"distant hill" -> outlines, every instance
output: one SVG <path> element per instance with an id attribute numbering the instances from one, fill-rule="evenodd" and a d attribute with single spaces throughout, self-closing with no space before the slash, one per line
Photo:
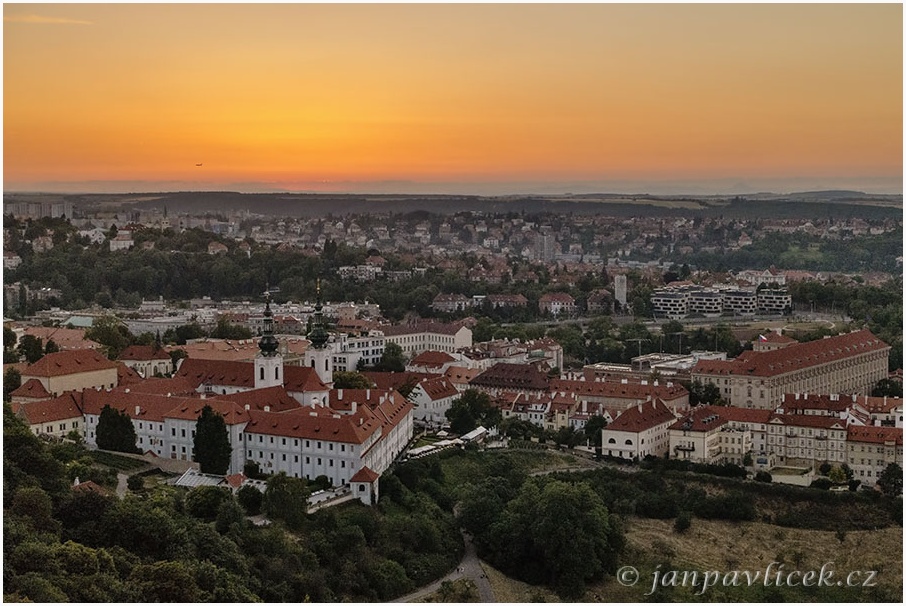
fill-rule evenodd
<path id="1" fill-rule="evenodd" d="M 645 194 L 519 195 L 503 196 L 453 195 L 428 195 L 284 193 L 194 192 L 58 195 L 72 202 L 77 211 L 125 208 L 144 210 L 167 208 L 170 213 L 221 214 L 243 211 L 261 215 L 286 217 L 339 216 L 350 214 L 410 213 L 419 211 L 446 214 L 459 212 L 518 213 L 601 214 L 618 217 L 647 216 L 718 216 L 742 218 L 798 218 L 802 217 L 843 218 L 858 216 L 864 218 L 892 218 L 902 216 L 902 195 L 880 195 L 849 191 L 818 191 L 787 194 L 761 193 L 736 196 L 657 196 Z M 38 194 L 5 194 L 4 202 L 35 200 Z"/>

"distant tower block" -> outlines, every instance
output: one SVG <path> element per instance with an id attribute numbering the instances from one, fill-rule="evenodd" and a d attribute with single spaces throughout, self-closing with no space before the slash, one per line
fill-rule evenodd
<path id="1" fill-rule="evenodd" d="M 619 302 L 621 306 L 625 306 L 627 302 L 627 279 L 626 275 L 619 274 L 614 276 L 615 299 Z"/>

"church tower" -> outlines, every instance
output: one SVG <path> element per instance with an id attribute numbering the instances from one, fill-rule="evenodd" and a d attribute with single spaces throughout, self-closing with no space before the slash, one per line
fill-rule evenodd
<path id="1" fill-rule="evenodd" d="M 264 314 L 264 324 L 262 337 L 259 342 L 259 351 L 255 359 L 255 389 L 283 385 L 283 357 L 277 352 L 279 344 L 273 333 L 273 324 L 272 313 L 270 309 L 270 293 L 269 290 L 266 294 L 266 304 Z"/>
<path id="2" fill-rule="evenodd" d="M 305 364 L 315 369 L 321 381 L 327 385 L 332 386 L 332 376 L 333 372 L 332 351 L 327 345 L 329 335 L 324 325 L 320 289 L 320 281 L 318 281 L 317 290 L 317 299 L 312 320 L 312 327 L 306 338 L 312 343 L 305 352 Z"/>

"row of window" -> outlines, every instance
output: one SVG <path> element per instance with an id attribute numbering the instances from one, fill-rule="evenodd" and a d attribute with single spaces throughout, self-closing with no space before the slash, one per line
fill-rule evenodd
<path id="1" fill-rule="evenodd" d="M 257 458 L 263 460 L 267 458 L 270 460 L 275 460 L 275 453 L 272 452 L 268 453 L 270 457 L 265 457 L 264 451 L 257 451 L 257 457 L 252 450 L 248 450 L 247 455 L 249 459 Z M 315 465 L 322 466 L 322 458 L 316 456 L 316 461 Z M 311 456 L 305 456 L 304 464 L 311 464 Z M 334 467 L 334 459 L 327 459 L 328 467 Z M 299 463 L 299 455 L 293 455 L 293 463 Z M 346 468 L 346 460 L 340 460 L 340 468 Z M 284 453 L 281 454 L 281 461 L 287 461 L 287 455 Z"/>
<path id="2" fill-rule="evenodd" d="M 249 434 L 240 434 L 239 441 L 254 442 L 254 436 Z M 286 446 L 288 438 L 284 437 L 280 437 L 280 445 Z M 300 440 L 294 437 L 292 447 L 299 447 Z M 334 450 L 334 442 L 328 442 L 327 445 L 329 452 Z M 304 448 L 311 448 L 311 440 L 304 440 Z M 315 441 L 316 444 L 315 449 L 322 449 L 323 447 L 322 441 Z M 257 443 L 264 443 L 264 436 L 260 435 L 257 435 Z M 347 452 L 346 444 L 340 444 L 340 452 Z M 275 444 L 275 436 L 269 436 L 269 444 Z M 350 451 L 353 449 L 350 445 Z"/>

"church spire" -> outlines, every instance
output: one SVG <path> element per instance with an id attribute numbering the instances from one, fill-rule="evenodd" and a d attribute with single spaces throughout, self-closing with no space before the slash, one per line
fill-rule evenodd
<path id="1" fill-rule="evenodd" d="M 323 322 L 322 305 L 320 287 L 320 278 L 317 281 L 317 298 L 312 321 L 312 328 L 307 337 L 311 343 L 313 348 L 318 349 L 324 349 L 328 340 L 329 336 Z"/>
<path id="2" fill-rule="evenodd" d="M 277 340 L 273 334 L 273 324 L 272 313 L 270 307 L 270 291 L 269 284 L 265 296 L 266 304 L 264 312 L 263 331 L 263 335 L 259 342 L 259 348 L 263 356 L 270 357 L 275 356 L 279 345 Z"/>

